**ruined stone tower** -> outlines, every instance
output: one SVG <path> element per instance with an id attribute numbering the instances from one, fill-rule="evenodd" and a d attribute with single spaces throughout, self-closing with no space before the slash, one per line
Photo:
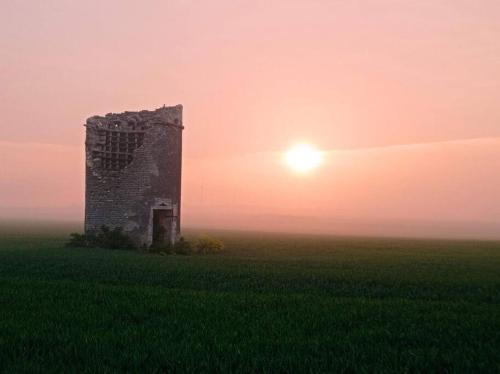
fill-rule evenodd
<path id="1" fill-rule="evenodd" d="M 85 232 L 91 232 L 105 225 L 111 228 L 120 227 L 129 235 L 138 246 L 149 245 L 153 243 L 172 243 L 176 241 L 180 232 L 181 175 L 182 138 L 182 106 L 163 107 L 153 111 L 126 112 L 118 114 L 110 113 L 105 116 L 93 116 L 86 120 L 86 179 Z"/>

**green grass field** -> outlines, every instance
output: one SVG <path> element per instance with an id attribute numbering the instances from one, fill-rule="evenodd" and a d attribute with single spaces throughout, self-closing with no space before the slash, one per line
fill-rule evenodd
<path id="1" fill-rule="evenodd" d="M 500 242 L 436 241 L 323 237 L 269 234 L 215 233 L 227 245 L 224 254 L 202 256 L 165 256 L 126 251 L 65 249 L 66 233 L 48 231 L 28 234 L 3 231 L 0 235 L 0 371 L 9 372 L 294 372 L 498 372 L 500 368 Z"/>

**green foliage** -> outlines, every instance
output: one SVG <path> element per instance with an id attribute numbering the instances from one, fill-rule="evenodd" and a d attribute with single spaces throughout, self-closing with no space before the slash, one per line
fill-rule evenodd
<path id="1" fill-rule="evenodd" d="M 121 227 L 117 227 L 113 229 L 110 229 L 103 225 L 96 235 L 95 242 L 96 246 L 103 248 L 116 249 L 132 249 L 135 247 L 133 242 L 127 235 L 123 233 L 123 229 Z"/>
<path id="2" fill-rule="evenodd" d="M 202 254 L 208 254 L 219 253 L 224 249 L 224 245 L 222 241 L 207 235 L 203 235 L 196 241 L 194 246 L 197 253 Z"/>
<path id="3" fill-rule="evenodd" d="M 87 247 L 89 246 L 88 237 L 86 234 L 75 233 L 71 233 L 69 242 L 65 245 L 68 247 Z"/>
<path id="4" fill-rule="evenodd" d="M 174 244 L 173 249 L 174 253 L 182 255 L 188 255 L 193 253 L 193 249 L 191 243 L 184 238 L 185 237 L 180 237 L 180 239 Z"/>
<path id="5" fill-rule="evenodd" d="M 0 372 L 268 372 L 438 372 L 443 373 L 498 372 L 500 281 L 500 242 L 431 241 L 262 234 L 217 233 L 227 248 L 218 256 L 147 256 L 138 251 L 64 250 L 65 234 L 13 235 L 3 233 L 0 238 Z"/>
<path id="6" fill-rule="evenodd" d="M 163 254 L 161 255 L 175 254 L 184 255 L 188 255 L 193 253 L 191 243 L 187 241 L 184 237 L 180 237 L 180 239 L 175 243 L 173 245 L 169 243 L 163 244 L 165 243 L 154 243 L 149 247 L 149 252 Z"/>
<path id="7" fill-rule="evenodd" d="M 91 232 L 84 234 L 74 233 L 70 234 L 70 240 L 66 245 L 69 247 L 87 247 L 89 248 L 94 247 L 112 249 L 131 249 L 135 248 L 134 244 L 130 238 L 124 233 L 121 227 L 117 227 L 113 229 L 103 225 L 97 232 Z"/>
<path id="8" fill-rule="evenodd" d="M 149 246 L 149 248 L 146 248 L 147 252 L 161 254 L 172 254 L 173 252 L 173 246 L 169 244 L 158 243 L 154 243 Z"/>

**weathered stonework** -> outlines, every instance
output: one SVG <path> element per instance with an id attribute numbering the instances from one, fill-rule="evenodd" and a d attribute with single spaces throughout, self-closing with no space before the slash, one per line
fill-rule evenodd
<path id="1" fill-rule="evenodd" d="M 105 225 L 111 228 L 122 227 L 125 233 L 131 237 L 138 246 L 149 245 L 155 242 L 164 243 L 176 241 L 180 233 L 181 173 L 182 151 L 182 105 L 163 107 L 153 111 L 126 112 L 118 114 L 109 113 L 105 116 L 93 116 L 86 120 L 86 181 L 85 232 L 91 232 Z"/>

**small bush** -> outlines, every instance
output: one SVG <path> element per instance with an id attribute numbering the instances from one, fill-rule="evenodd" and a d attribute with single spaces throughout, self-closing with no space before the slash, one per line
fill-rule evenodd
<path id="1" fill-rule="evenodd" d="M 135 246 L 131 239 L 125 234 L 123 232 L 122 228 L 118 227 L 111 229 L 107 226 L 103 226 L 96 232 L 91 232 L 83 234 L 74 233 L 70 234 L 70 239 L 66 246 L 71 247 L 95 247 L 113 249 L 133 249 Z"/>
<path id="2" fill-rule="evenodd" d="M 69 242 L 65 245 L 68 247 L 86 247 L 88 246 L 87 237 L 85 234 L 75 233 L 71 233 Z"/>
<path id="3" fill-rule="evenodd" d="M 152 244 L 151 244 L 148 250 L 149 252 L 153 253 L 168 254 L 172 254 L 173 252 L 173 246 L 169 244 L 158 243 L 154 243 Z"/>
<path id="4" fill-rule="evenodd" d="M 150 246 L 149 251 L 153 253 L 159 253 L 163 255 L 172 254 L 187 255 L 193 253 L 192 246 L 190 242 L 181 237 L 176 243 L 172 245 L 170 244 L 154 243 Z"/>
<path id="5" fill-rule="evenodd" d="M 110 229 L 106 226 L 102 226 L 98 232 L 96 236 L 96 240 L 97 246 L 102 248 L 117 249 L 132 249 L 135 247 L 133 242 L 127 235 L 123 233 L 123 229 L 121 227 L 117 227 L 113 229 Z"/>
<path id="6" fill-rule="evenodd" d="M 193 249 L 191 243 L 183 238 L 185 237 L 180 237 L 180 239 L 174 244 L 173 249 L 174 253 L 182 255 L 187 255 L 192 253 Z"/>
<path id="7" fill-rule="evenodd" d="M 209 254 L 221 252 L 224 248 L 223 242 L 218 239 L 205 235 L 197 239 L 195 243 L 195 247 L 196 253 L 203 254 Z"/>

